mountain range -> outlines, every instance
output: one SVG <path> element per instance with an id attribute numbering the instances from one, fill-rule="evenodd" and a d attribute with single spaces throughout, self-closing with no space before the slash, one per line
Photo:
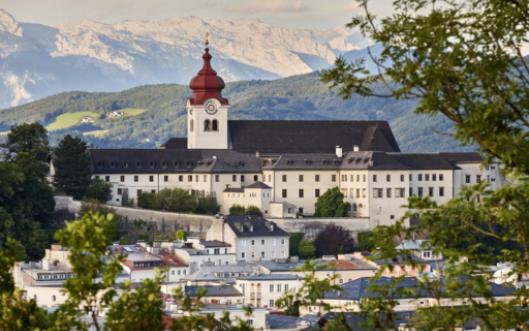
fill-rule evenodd
<path id="1" fill-rule="evenodd" d="M 366 47 L 367 43 L 359 34 L 342 27 L 324 30 L 294 29 L 273 26 L 257 20 L 205 20 L 195 17 L 177 17 L 160 21 L 126 21 L 114 24 L 106 24 L 93 21 L 84 21 L 53 26 L 19 22 L 9 13 L 0 8 L 0 88 L 0 108 L 18 105 L 60 92 L 76 90 L 91 91 L 117 91 L 145 84 L 176 83 L 187 83 L 200 66 L 200 58 L 207 32 L 209 38 L 211 51 L 214 56 L 213 65 L 222 77 L 227 81 L 259 79 L 274 79 L 307 73 L 329 67 L 339 55 L 353 56 L 356 51 Z"/>

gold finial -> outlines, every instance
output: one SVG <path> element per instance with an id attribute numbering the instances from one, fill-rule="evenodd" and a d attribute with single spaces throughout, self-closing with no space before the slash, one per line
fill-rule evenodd
<path id="1" fill-rule="evenodd" d="M 206 32 L 205 45 L 207 48 L 209 44 L 209 32 Z"/>

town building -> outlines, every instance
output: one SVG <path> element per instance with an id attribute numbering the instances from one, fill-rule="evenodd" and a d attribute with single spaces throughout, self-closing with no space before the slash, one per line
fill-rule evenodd
<path id="1" fill-rule="evenodd" d="M 236 287 L 242 294 L 244 298 L 243 304 L 260 307 L 274 308 L 276 301 L 289 292 L 294 292 L 302 286 L 303 282 L 303 278 L 296 275 L 284 274 L 260 274 L 249 276 L 236 278 Z"/>
<path id="2" fill-rule="evenodd" d="M 391 224 L 404 215 L 407 200 L 410 196 L 429 197 L 438 203 L 445 203 L 459 193 L 462 187 L 486 181 L 494 188 L 501 186 L 503 181 L 498 164 L 494 163 L 484 167 L 482 157 L 476 153 L 402 153 L 388 123 L 384 121 L 327 121 L 229 120 L 229 100 L 222 95 L 224 82 L 211 67 L 211 55 L 206 47 L 203 57 L 203 67 L 190 82 L 192 94 L 187 103 L 187 138 L 171 138 L 160 149 L 90 149 L 93 175 L 112 184 L 112 197 L 109 203 L 118 205 L 136 202 L 141 192 L 158 192 L 166 188 L 180 188 L 194 193 L 216 197 L 224 214 L 234 205 L 256 206 L 268 217 L 284 218 L 314 215 L 316 200 L 328 190 L 337 186 L 351 206 L 349 216 L 374 226 L 381 224 Z"/>

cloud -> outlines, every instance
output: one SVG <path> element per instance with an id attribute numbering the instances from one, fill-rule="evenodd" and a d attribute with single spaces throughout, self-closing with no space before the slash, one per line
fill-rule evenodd
<path id="1" fill-rule="evenodd" d="M 234 6 L 230 6 L 228 9 L 233 12 L 244 13 L 289 13 L 304 12 L 308 10 L 308 6 L 304 4 L 302 0 L 249 0 Z"/>

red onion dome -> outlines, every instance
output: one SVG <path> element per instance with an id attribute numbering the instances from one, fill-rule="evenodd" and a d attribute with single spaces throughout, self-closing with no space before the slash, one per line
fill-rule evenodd
<path id="1" fill-rule="evenodd" d="M 221 92 L 225 85 L 223 80 L 211 66 L 211 59 L 212 57 L 209 52 L 209 48 L 205 48 L 205 52 L 202 57 L 203 59 L 203 66 L 194 78 L 190 82 L 189 86 L 193 93 L 192 97 L 190 99 L 190 105 L 201 105 L 208 99 L 213 98 L 218 100 L 221 104 L 226 105 L 228 104 L 228 100 L 222 97 Z"/>

